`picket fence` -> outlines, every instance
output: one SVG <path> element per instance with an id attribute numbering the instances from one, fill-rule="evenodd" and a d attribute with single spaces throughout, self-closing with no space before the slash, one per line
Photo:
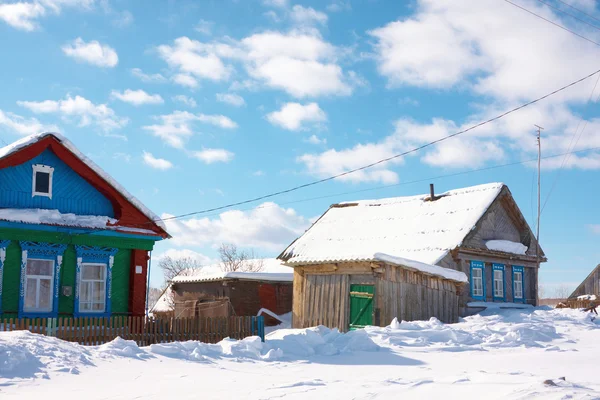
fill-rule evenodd
<path id="1" fill-rule="evenodd" d="M 146 346 L 150 344 L 192 340 L 201 341 L 207 343 L 215 343 L 228 337 L 234 339 L 242 339 L 249 336 L 259 336 L 264 342 L 264 316 L 242 316 L 203 318 L 196 317 L 184 318 L 168 318 L 128 317 L 116 316 L 108 318 L 85 317 L 75 318 L 12 318 L 0 320 L 0 331 L 10 331 L 27 330 L 33 333 L 41 334 L 84 345 L 100 345 L 111 341 L 118 337 L 128 340 L 133 340 L 140 346 Z"/>

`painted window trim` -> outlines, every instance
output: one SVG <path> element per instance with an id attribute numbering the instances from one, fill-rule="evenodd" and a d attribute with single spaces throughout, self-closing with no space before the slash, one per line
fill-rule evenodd
<path id="1" fill-rule="evenodd" d="M 525 274 L 524 267 L 522 266 L 514 266 L 513 264 L 512 268 L 512 272 L 513 292 L 513 301 L 515 302 L 519 302 L 526 303 L 525 288 Z M 514 295 L 514 278 L 515 272 L 520 272 L 521 274 L 521 289 L 522 297 L 520 298 L 515 298 Z"/>
<path id="2" fill-rule="evenodd" d="M 0 240 L 0 314 L 2 314 L 3 310 L 2 305 L 3 283 L 3 273 L 4 265 L 6 258 L 6 250 L 10 242 L 10 240 Z"/>
<path id="3" fill-rule="evenodd" d="M 75 245 L 77 257 L 75 298 L 74 317 L 86 316 L 107 317 L 111 316 L 111 303 L 112 281 L 112 268 L 114 264 L 114 257 L 119 250 L 116 248 L 109 248 L 94 246 Z M 105 308 L 104 312 L 91 312 L 87 311 L 83 312 L 80 311 L 80 293 L 81 271 L 82 265 L 87 263 L 94 264 L 105 264 L 107 267 L 105 291 Z"/>
<path id="4" fill-rule="evenodd" d="M 485 264 L 481 261 L 472 260 L 470 263 L 470 294 L 472 299 L 485 301 L 486 293 Z M 483 296 L 475 296 L 473 293 L 473 270 L 478 268 L 482 270 L 482 282 Z"/>
<path id="5" fill-rule="evenodd" d="M 54 168 L 46 165 L 38 164 L 33 164 L 32 191 L 32 197 L 40 196 L 45 197 L 52 199 L 53 185 L 53 176 Z M 37 172 L 49 173 L 49 189 L 48 193 L 40 192 L 36 192 L 36 186 Z"/>
<path id="6" fill-rule="evenodd" d="M 492 284 L 493 291 L 492 293 L 494 302 L 495 301 L 501 301 L 505 302 L 506 300 L 506 282 L 505 269 L 505 265 L 501 264 L 494 263 L 493 265 L 492 263 Z M 500 297 L 496 296 L 495 291 L 495 280 L 494 271 L 502 271 L 502 296 Z"/>
<path id="7" fill-rule="evenodd" d="M 18 318 L 30 318 L 49 317 L 56 318 L 58 314 L 59 291 L 60 285 L 60 275 L 63 259 L 63 255 L 67 245 L 63 244 L 41 243 L 25 241 L 19 241 L 22 250 L 21 261 Z M 54 260 L 54 266 L 52 308 L 50 312 L 28 312 L 24 311 L 24 299 L 26 279 L 27 258 L 38 259 Z"/>
<path id="8" fill-rule="evenodd" d="M 55 270 L 54 268 L 55 264 L 55 260 L 46 258 L 38 257 L 28 257 L 27 261 L 33 260 L 42 261 L 48 261 L 52 263 L 52 275 L 50 276 L 51 286 L 51 297 L 52 301 L 54 298 L 54 274 Z M 43 310 L 39 309 L 29 310 L 26 309 L 24 303 L 23 309 L 24 313 L 29 314 L 43 314 L 52 312 L 52 307 L 54 302 L 53 300 L 52 305 L 49 310 Z M 29 275 L 26 271 L 25 276 L 26 283 L 28 279 L 35 277 L 38 281 L 41 275 Z M 39 292 L 39 287 L 40 286 L 36 285 L 36 298 Z M 25 291 L 24 298 L 28 297 L 27 296 L 27 285 L 25 285 Z M 46 278 L 47 281 L 47 275 Z"/>
<path id="9" fill-rule="evenodd" d="M 105 290 L 104 291 L 104 297 L 103 302 L 106 308 L 102 311 L 86 310 L 85 312 L 79 311 L 79 314 L 83 314 L 98 315 L 102 315 L 106 312 L 107 298 L 107 292 L 106 287 L 107 289 L 108 269 L 109 269 L 107 264 L 103 262 L 81 262 L 81 268 L 84 268 L 86 266 L 100 266 L 105 269 L 104 273 L 104 277 L 103 281 Z M 84 280 L 83 278 L 83 274 L 80 274 L 79 279 L 78 285 L 81 286 L 81 284 Z M 79 298 L 78 306 L 82 305 L 81 304 L 81 298 Z M 92 281 L 97 281 L 95 280 L 89 280 Z"/>

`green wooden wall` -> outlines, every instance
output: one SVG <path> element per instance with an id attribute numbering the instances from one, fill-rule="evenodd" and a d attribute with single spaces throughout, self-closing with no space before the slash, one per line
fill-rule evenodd
<path id="1" fill-rule="evenodd" d="M 129 305 L 129 286 L 131 253 L 132 249 L 152 250 L 154 242 L 150 240 L 133 239 L 84 235 L 69 235 L 63 233 L 8 229 L 0 229 L 0 239 L 7 239 L 11 240 L 7 250 L 6 258 L 4 266 L 2 302 L 3 318 L 17 317 L 20 283 L 21 250 L 19 241 L 24 240 L 37 242 L 69 244 L 63 256 L 63 262 L 60 275 L 59 316 L 72 314 L 74 310 L 76 263 L 75 245 L 84 245 L 119 248 L 119 250 L 115 256 L 112 272 L 112 290 L 111 294 L 113 314 L 127 314 Z M 62 286 L 72 286 L 72 296 L 63 296 L 62 291 Z"/>

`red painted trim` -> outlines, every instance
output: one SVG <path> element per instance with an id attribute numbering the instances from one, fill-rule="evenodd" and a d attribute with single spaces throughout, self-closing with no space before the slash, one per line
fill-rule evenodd
<path id="1" fill-rule="evenodd" d="M 0 169 L 19 165 L 34 158 L 47 149 L 49 149 L 70 167 L 107 198 L 112 203 L 116 219 L 118 219 L 117 226 L 125 226 L 151 230 L 162 237 L 167 238 L 169 234 L 138 209 L 117 190 L 72 152 L 61 143 L 56 137 L 49 135 L 34 143 L 19 150 L 12 154 L 0 160 Z"/>

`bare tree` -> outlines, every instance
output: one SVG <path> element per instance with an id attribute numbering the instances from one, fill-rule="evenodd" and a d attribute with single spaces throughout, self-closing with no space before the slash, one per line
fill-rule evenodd
<path id="1" fill-rule="evenodd" d="M 179 258 L 173 258 L 168 256 L 160 259 L 159 264 L 160 267 L 163 271 L 164 278 L 166 282 L 170 282 L 175 276 L 182 275 L 187 275 L 192 273 L 194 268 L 195 269 L 202 267 L 200 262 L 192 258 L 187 257 Z"/>
<path id="2" fill-rule="evenodd" d="M 264 268 L 264 263 L 262 259 L 257 259 L 252 251 L 239 250 L 235 244 L 222 243 L 218 250 L 221 260 L 221 269 L 225 272 L 259 272 Z"/>
<path id="3" fill-rule="evenodd" d="M 568 285 L 561 285 L 555 288 L 554 297 L 558 298 L 559 299 L 566 299 L 570 296 L 571 290 Z"/>

